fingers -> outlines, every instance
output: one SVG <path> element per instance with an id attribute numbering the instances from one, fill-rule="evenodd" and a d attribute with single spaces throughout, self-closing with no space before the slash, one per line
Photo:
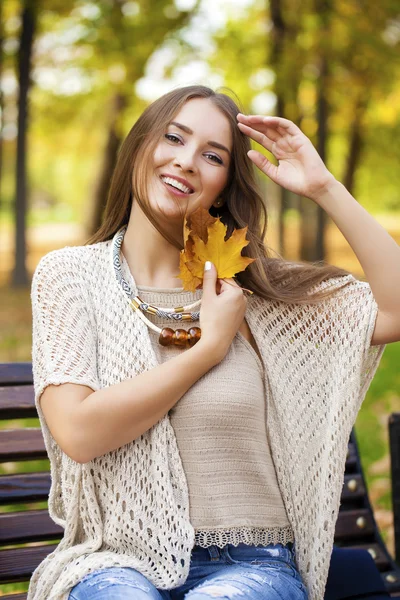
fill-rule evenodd
<path id="1" fill-rule="evenodd" d="M 250 126 L 250 121 L 247 123 L 238 122 L 238 126 L 242 132 L 252 137 L 258 133 L 265 136 L 267 141 L 269 140 L 271 143 L 280 139 L 283 135 L 277 129 L 272 127 L 268 127 L 261 123 L 251 123 Z"/>
<path id="2" fill-rule="evenodd" d="M 276 178 L 277 171 L 277 167 L 268 160 L 267 158 L 257 151 L 251 150 L 248 155 L 249 157 L 260 170 L 273 180 Z"/>
<path id="3" fill-rule="evenodd" d="M 263 146 L 272 153 L 272 147 L 274 142 L 279 139 L 280 135 L 275 132 L 267 130 L 267 134 L 258 131 L 242 123 L 238 123 L 240 130 L 247 135 Z"/>
<path id="4" fill-rule="evenodd" d="M 238 122 L 238 125 L 241 130 L 244 131 L 243 127 L 247 127 L 253 131 L 258 131 L 265 134 L 267 137 L 273 141 L 279 140 L 282 136 L 287 134 L 287 131 L 278 126 L 276 123 L 265 123 L 257 117 L 253 120 L 249 116 L 245 122 Z"/>
<path id="5" fill-rule="evenodd" d="M 246 124 L 255 126 L 259 125 L 269 127 L 272 131 L 277 130 L 283 135 L 287 133 L 294 135 L 300 131 L 298 127 L 290 120 L 286 119 L 282 117 L 273 116 L 253 115 L 245 115 L 241 113 L 238 113 L 237 118 L 239 122 Z"/>

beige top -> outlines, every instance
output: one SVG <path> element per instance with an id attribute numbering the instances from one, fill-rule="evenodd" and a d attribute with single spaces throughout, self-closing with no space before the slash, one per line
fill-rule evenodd
<path id="1" fill-rule="evenodd" d="M 169 415 L 176 437 L 189 488 L 190 519 L 195 531 L 195 543 L 204 547 L 215 544 L 221 547 L 227 543 L 237 544 L 241 542 L 251 544 L 287 543 L 294 540 L 280 491 L 267 437 L 265 415 L 266 408 L 263 375 L 263 366 L 256 352 L 241 332 L 237 332 L 226 356 L 195 383 L 171 409 Z M 138 295 L 145 302 L 161 308 L 189 305 L 201 296 L 201 292 L 183 291 L 183 288 L 158 288 L 138 285 Z M 152 345 L 160 363 L 182 353 L 182 349 L 175 346 L 162 347 L 158 341 L 158 333 L 149 328 Z M 146 317 L 159 328 L 166 327 L 188 329 L 192 326 L 200 326 L 200 322 L 172 321 L 164 317 L 145 313 Z"/>

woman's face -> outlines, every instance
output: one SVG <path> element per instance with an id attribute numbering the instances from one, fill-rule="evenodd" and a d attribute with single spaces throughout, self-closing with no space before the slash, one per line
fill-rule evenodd
<path id="1" fill-rule="evenodd" d="M 196 98 L 187 101 L 168 126 L 157 146 L 154 155 L 154 170 L 149 179 L 149 200 L 153 209 L 160 211 L 171 221 L 175 219 L 181 223 L 179 204 L 182 211 L 190 214 L 200 206 L 208 210 L 227 184 L 232 148 L 232 138 L 229 121 L 220 110 L 207 99 Z M 178 190 L 175 186 L 181 186 Z"/>

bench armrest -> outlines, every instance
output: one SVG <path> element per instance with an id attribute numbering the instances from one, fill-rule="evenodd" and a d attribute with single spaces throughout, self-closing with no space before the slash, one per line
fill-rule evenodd
<path id="1" fill-rule="evenodd" d="M 392 501 L 394 521 L 395 557 L 396 562 L 400 567 L 400 413 L 392 413 L 389 418 L 389 438 L 391 462 L 391 474 L 392 496 Z"/>

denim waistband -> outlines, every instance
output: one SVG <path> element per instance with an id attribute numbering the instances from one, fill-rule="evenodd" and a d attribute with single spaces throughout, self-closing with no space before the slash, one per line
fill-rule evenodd
<path id="1" fill-rule="evenodd" d="M 212 545 L 205 548 L 197 545 L 193 546 L 191 557 L 196 560 L 217 560 L 226 556 L 226 549 L 233 559 L 244 560 L 247 554 L 253 554 L 258 552 L 273 558 L 286 561 L 295 565 L 295 542 L 290 542 L 285 545 L 281 544 L 255 545 L 240 543 L 236 546 L 232 544 L 227 544 L 221 548 L 216 545 Z"/>

